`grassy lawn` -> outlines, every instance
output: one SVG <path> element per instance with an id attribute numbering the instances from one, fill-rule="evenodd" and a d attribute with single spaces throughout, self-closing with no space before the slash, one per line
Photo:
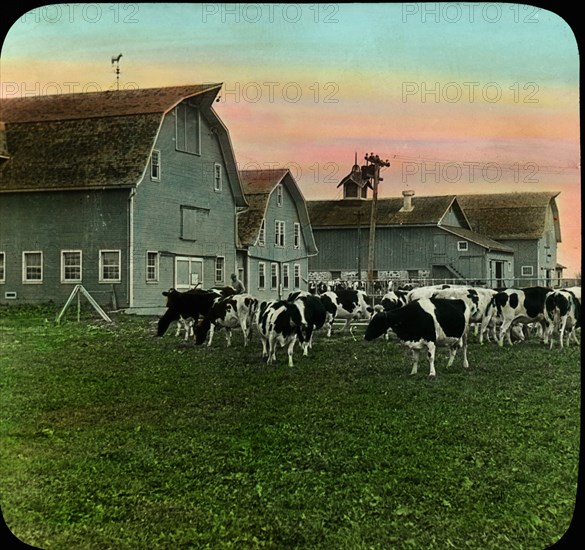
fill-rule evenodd
<path id="1" fill-rule="evenodd" d="M 265 548 L 382 549 L 397 548 L 544 549 L 559 540 L 571 523 L 577 486 L 580 430 L 580 349 L 551 350 L 534 340 L 506 348 L 472 343 L 469 351 L 470 371 L 462 370 L 460 356 L 448 370 L 445 350 L 437 353 L 437 380 L 428 379 L 428 362 L 421 363 L 417 376 L 410 376 L 411 360 L 394 341 L 363 342 L 363 328 L 356 328 L 355 337 L 337 332 L 329 339 L 318 332 L 308 359 L 296 347 L 294 368 L 287 367 L 285 349 L 279 350 L 277 365 L 264 365 L 258 336 L 244 350 L 241 334 L 235 333 L 230 350 L 220 332 L 209 349 L 168 335 L 154 338 L 155 318 L 116 316 L 113 327 L 91 317 L 55 325 L 56 310 L 48 308 L 1 308 L 0 315 L 0 504 L 5 521 L 20 540 L 43 549 Z"/>

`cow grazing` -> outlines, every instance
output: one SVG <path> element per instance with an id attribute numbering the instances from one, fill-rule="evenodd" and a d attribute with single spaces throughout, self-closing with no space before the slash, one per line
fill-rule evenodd
<path id="1" fill-rule="evenodd" d="M 352 320 L 364 319 L 369 320 L 373 311 L 372 307 L 368 305 L 366 292 L 359 290 L 346 289 L 335 291 L 328 291 L 321 295 L 321 299 L 328 314 L 326 322 L 327 328 L 327 337 L 331 335 L 333 321 L 337 318 L 346 320 L 344 331 L 349 329 Z"/>
<path id="2" fill-rule="evenodd" d="M 312 348 L 313 332 L 322 328 L 327 320 L 327 312 L 320 297 L 312 295 L 306 292 L 300 291 L 289 294 L 288 301 L 296 304 L 301 314 L 302 320 L 306 326 L 303 336 L 302 347 L 303 351 L 303 355 L 308 356 L 308 348 Z"/>
<path id="3" fill-rule="evenodd" d="M 406 297 L 407 293 L 403 291 L 398 290 L 395 292 L 390 289 L 382 298 L 380 304 L 384 310 L 395 309 L 402 306 L 406 304 Z"/>
<path id="4" fill-rule="evenodd" d="M 437 285 L 432 285 L 417 287 L 410 290 L 406 295 L 406 303 L 410 302 L 424 298 L 431 298 L 437 291 L 442 290 L 453 288 L 452 285 L 444 284 Z"/>
<path id="5" fill-rule="evenodd" d="M 510 329 L 513 323 L 521 323 L 525 324 L 537 322 L 542 325 L 544 338 L 544 344 L 548 343 L 548 322 L 544 315 L 545 303 L 546 298 L 552 291 L 553 289 L 537 286 L 520 289 L 506 289 L 496 293 L 492 299 L 492 315 L 497 314 L 502 320 L 498 342 L 501 347 L 504 343 L 504 337 L 511 346 Z"/>
<path id="6" fill-rule="evenodd" d="M 186 319 L 192 318 L 196 322 L 200 315 L 206 315 L 209 311 L 214 303 L 223 297 L 219 290 L 192 289 L 185 292 L 181 292 L 171 287 L 171 289 L 162 293 L 167 299 L 167 310 L 158 322 L 157 332 L 157 336 L 163 336 L 172 322 L 180 320 L 181 318 Z M 186 335 L 188 338 L 188 331 Z"/>
<path id="7" fill-rule="evenodd" d="M 257 325 L 263 348 L 262 357 L 267 359 L 267 363 L 270 364 L 276 361 L 276 348 L 278 343 L 281 347 L 287 346 L 288 362 L 290 367 L 294 366 L 293 357 L 294 346 L 298 338 L 303 343 L 303 330 L 307 329 L 305 328 L 301 314 L 297 305 L 291 302 L 283 300 L 274 300 L 260 303 L 257 315 Z"/>
<path id="8" fill-rule="evenodd" d="M 253 321 L 258 303 L 257 299 L 248 294 L 236 294 L 219 300 L 214 303 L 209 311 L 199 322 L 195 328 L 195 343 L 198 345 L 202 344 L 209 335 L 207 346 L 211 345 L 215 328 L 225 329 L 227 345 L 231 345 L 231 329 L 241 328 L 244 340 L 244 346 L 247 346 Z"/>
<path id="9" fill-rule="evenodd" d="M 464 369 L 469 367 L 467 356 L 467 337 L 471 312 L 464 300 L 435 298 L 422 298 L 399 308 L 376 313 L 369 323 L 365 333 L 365 340 L 370 341 L 386 333 L 388 329 L 392 329 L 402 344 L 411 349 L 413 360 L 412 375 L 417 373 L 420 350 L 426 348 L 430 365 L 429 376 L 436 376 L 434 363 L 436 347 L 445 346 L 449 348 L 450 354 L 448 366 L 452 366 L 458 348 L 462 348 Z"/>
<path id="10" fill-rule="evenodd" d="M 552 349 L 554 342 L 553 334 L 555 330 L 559 332 L 559 344 L 562 349 L 564 346 L 564 340 L 565 332 L 568 331 L 567 344 L 569 346 L 572 336 L 578 344 L 578 340 L 575 331 L 576 328 L 580 327 L 581 287 L 573 287 L 569 289 L 558 289 L 548 294 L 545 301 L 544 315 L 548 323 L 548 336 L 550 348 Z"/>

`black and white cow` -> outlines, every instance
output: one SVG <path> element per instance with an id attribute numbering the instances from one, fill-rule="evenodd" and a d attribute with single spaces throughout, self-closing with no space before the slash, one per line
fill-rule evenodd
<path id="1" fill-rule="evenodd" d="M 548 322 L 544 315 L 546 297 L 553 291 L 548 287 L 535 286 L 522 289 L 506 289 L 496 293 L 492 299 L 492 314 L 496 314 L 501 318 L 502 324 L 501 323 L 498 342 L 499 346 L 503 346 L 505 337 L 510 346 L 512 342 L 510 335 L 510 330 L 513 323 L 521 323 L 525 324 L 538 322 L 542 325 L 544 340 L 544 344 L 548 343 Z"/>
<path id="2" fill-rule="evenodd" d="M 333 321 L 337 318 L 346 320 L 344 331 L 348 330 L 352 321 L 360 319 L 370 320 L 373 308 L 367 304 L 367 294 L 363 290 L 343 289 L 345 290 L 329 291 L 321 294 L 321 299 L 327 312 L 327 317 L 326 321 L 327 329 L 327 337 L 331 335 Z"/>
<path id="3" fill-rule="evenodd" d="M 231 344 L 231 333 L 232 329 L 241 328 L 244 340 L 244 347 L 247 345 L 251 329 L 258 304 L 258 300 L 249 294 L 238 294 L 221 299 L 213 304 L 210 310 L 199 322 L 195 328 L 195 343 L 198 345 L 202 344 L 209 335 L 207 345 L 210 346 L 212 342 L 215 328 L 225 329 L 228 348 Z"/>
<path id="4" fill-rule="evenodd" d="M 430 285 L 426 286 L 416 287 L 407 292 L 406 297 L 406 303 L 410 302 L 424 298 L 430 298 L 438 291 L 452 288 L 452 285 L 444 284 L 437 285 Z"/>
<path id="5" fill-rule="evenodd" d="M 174 321 L 193 319 L 195 323 L 201 315 L 206 315 L 209 311 L 214 303 L 222 298 L 222 292 L 219 290 L 192 289 L 184 292 L 183 293 L 173 288 L 162 293 L 167 299 L 166 306 L 167 310 L 158 322 L 157 332 L 157 336 L 163 336 L 170 325 Z M 186 339 L 188 336 L 188 331 L 186 331 Z"/>
<path id="6" fill-rule="evenodd" d="M 263 348 L 262 357 L 267 359 L 267 363 L 270 364 L 276 361 L 276 348 L 278 343 L 281 347 L 287 346 L 288 362 L 290 367 L 294 366 L 293 359 L 294 346 L 297 340 L 303 343 L 303 331 L 307 329 L 297 305 L 284 299 L 260 302 L 257 314 L 257 325 Z"/>
<path id="7" fill-rule="evenodd" d="M 551 350 L 554 344 L 553 336 L 555 329 L 559 334 L 559 344 L 562 349 L 564 346 L 564 333 L 568 331 L 567 344 L 569 346 L 572 336 L 578 344 L 579 342 L 576 335 L 575 329 L 580 327 L 581 291 L 581 287 L 573 287 L 571 288 L 555 290 L 546 296 L 544 314 L 548 324 L 548 337 Z"/>
<path id="8" fill-rule="evenodd" d="M 422 298 L 399 308 L 376 313 L 369 323 L 365 333 L 365 340 L 370 341 L 386 333 L 388 329 L 392 329 L 402 344 L 411 350 L 413 359 L 412 375 L 417 373 L 420 350 L 427 349 L 430 366 L 429 376 L 436 376 L 434 363 L 436 347 L 445 346 L 449 348 L 450 354 L 448 366 L 452 366 L 458 348 L 462 348 L 464 369 L 469 367 L 467 356 L 467 339 L 471 312 L 464 300 L 436 298 Z"/>
<path id="9" fill-rule="evenodd" d="M 327 319 L 327 312 L 323 303 L 321 297 L 302 291 L 297 291 L 290 294 L 287 299 L 292 303 L 296 304 L 301 314 L 302 319 L 306 326 L 305 332 L 303 334 L 303 341 L 301 345 L 303 350 L 303 355 L 308 355 L 308 349 L 312 347 L 313 334 L 315 330 L 321 329 L 324 325 Z"/>

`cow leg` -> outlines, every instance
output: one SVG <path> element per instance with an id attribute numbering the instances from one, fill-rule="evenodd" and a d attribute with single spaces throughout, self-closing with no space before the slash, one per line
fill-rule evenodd
<path id="1" fill-rule="evenodd" d="M 226 327 L 225 326 L 227 347 L 230 347 L 231 345 L 231 335 L 232 337 L 231 329 L 228 327 Z"/>
<path id="2" fill-rule="evenodd" d="M 248 327 L 245 319 L 241 322 L 241 326 L 243 335 L 244 343 L 244 347 L 246 347 L 248 342 Z"/>
<path id="3" fill-rule="evenodd" d="M 498 341 L 498 345 L 503 348 L 504 342 L 505 337 L 507 341 L 511 346 L 512 344 L 509 328 L 511 328 L 512 321 L 508 319 L 504 319 L 500 328 Z"/>
<path id="4" fill-rule="evenodd" d="M 267 347 L 267 342 L 266 337 L 262 334 L 261 333 L 262 352 L 262 357 L 263 359 L 267 358 L 268 354 Z"/>
<path id="5" fill-rule="evenodd" d="M 466 370 L 467 369 L 469 368 L 469 364 L 467 356 L 467 352 L 468 336 L 467 334 L 464 334 L 460 342 L 460 347 L 462 348 L 463 360 L 463 366 Z"/>
<path id="6" fill-rule="evenodd" d="M 430 366 L 429 377 L 434 377 L 436 376 L 435 365 L 434 367 L 435 359 L 435 353 L 436 347 L 434 342 L 428 342 L 427 345 L 427 353 L 429 361 Z"/>
<path id="7" fill-rule="evenodd" d="M 458 343 L 451 346 L 449 346 L 449 360 L 447 366 L 447 367 L 451 367 L 454 362 L 456 355 L 458 347 Z"/>
<path id="8" fill-rule="evenodd" d="M 351 323 L 351 318 L 347 318 L 349 319 L 346 319 L 346 322 L 344 326 L 343 331 L 346 332 L 348 331 Z"/>
<path id="9" fill-rule="evenodd" d="M 181 319 L 177 320 L 175 335 L 175 337 L 178 337 L 180 335 L 181 329 L 181 328 L 183 325 L 182 319 Z"/>
<path id="10" fill-rule="evenodd" d="M 411 351 L 413 362 L 413 366 L 410 374 L 413 375 L 417 374 L 419 358 L 420 356 L 420 350 L 413 348 L 412 347 Z"/>
<path id="11" fill-rule="evenodd" d="M 293 359 L 293 354 L 294 348 L 296 341 L 296 336 L 294 336 L 289 343 L 288 346 L 287 352 L 288 356 L 288 363 L 289 367 L 293 367 L 294 366 Z"/>
<path id="12" fill-rule="evenodd" d="M 207 347 L 211 346 L 213 338 L 215 325 L 214 324 L 212 321 L 208 333 L 208 342 Z"/>
<path id="13" fill-rule="evenodd" d="M 566 315 L 562 317 L 560 325 L 559 336 L 561 350 L 564 346 L 564 334 L 566 329 L 567 319 L 568 319 Z M 570 338 L 569 339 L 567 343 L 569 342 Z"/>

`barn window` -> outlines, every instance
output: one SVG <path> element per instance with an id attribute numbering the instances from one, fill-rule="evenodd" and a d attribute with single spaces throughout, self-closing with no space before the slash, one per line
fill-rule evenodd
<path id="1" fill-rule="evenodd" d="M 220 164 L 216 163 L 214 165 L 214 191 L 219 192 L 223 191 L 222 190 L 222 167 Z"/>
<path id="2" fill-rule="evenodd" d="M 275 220 L 275 246 L 280 247 L 285 247 L 285 221 Z"/>
<path id="3" fill-rule="evenodd" d="M 527 277 L 533 276 L 533 266 L 522 266 L 521 269 L 521 275 Z"/>
<path id="4" fill-rule="evenodd" d="M 225 258 L 223 257 L 216 257 L 215 264 L 215 282 L 218 283 L 222 283 L 224 280 L 225 262 Z"/>
<path id="5" fill-rule="evenodd" d="M 196 107 L 183 102 L 176 107 L 176 150 L 194 154 L 201 154 L 200 145 L 200 115 L 199 111 Z"/>
<path id="6" fill-rule="evenodd" d="M 468 242 L 466 241 L 458 241 L 457 244 L 457 250 L 460 251 L 468 251 Z"/>
<path id="7" fill-rule="evenodd" d="M 294 264 L 294 282 L 293 280 L 294 289 L 300 289 L 301 283 L 301 268 L 300 264 Z"/>
<path id="8" fill-rule="evenodd" d="M 5 281 L 5 252 L 0 252 L 0 283 L 4 283 Z"/>
<path id="9" fill-rule="evenodd" d="M 282 184 L 278 184 L 276 188 L 276 196 L 277 206 L 281 207 L 283 203 L 283 188 Z"/>
<path id="10" fill-rule="evenodd" d="M 258 267 L 258 288 L 261 289 L 265 289 L 266 285 L 265 263 L 263 262 L 259 262 Z"/>
<path id="11" fill-rule="evenodd" d="M 195 208 L 186 206 L 181 206 L 181 239 L 186 240 L 196 240 L 197 234 L 197 211 Z"/>
<path id="12" fill-rule="evenodd" d="M 265 244 L 265 220 L 263 217 L 261 224 L 258 237 L 258 241 L 257 242 L 258 246 L 264 246 Z"/>
<path id="13" fill-rule="evenodd" d="M 99 255 L 99 282 L 104 283 L 121 282 L 121 254 L 120 250 L 100 250 Z"/>
<path id="14" fill-rule="evenodd" d="M 300 224 L 296 222 L 294 224 L 294 248 L 296 249 L 300 248 Z"/>
<path id="15" fill-rule="evenodd" d="M 159 253 L 155 251 L 147 251 L 146 260 L 146 282 L 157 282 L 159 279 Z"/>
<path id="16" fill-rule="evenodd" d="M 61 253 L 61 283 L 80 283 L 82 280 L 82 252 L 79 250 L 63 250 Z"/>
<path id="17" fill-rule="evenodd" d="M 43 279 L 43 253 L 39 251 L 23 252 L 23 273 L 22 275 L 24 283 L 42 283 Z"/>
<path id="18" fill-rule="evenodd" d="M 271 289 L 277 289 L 278 287 L 278 264 L 276 263 L 271 263 Z"/>
<path id="19" fill-rule="evenodd" d="M 154 181 L 160 181 L 161 169 L 160 163 L 161 159 L 161 155 L 159 150 L 153 150 L 151 157 L 151 179 Z"/>
<path id="20" fill-rule="evenodd" d="M 290 284 L 290 275 L 289 270 L 290 272 L 290 267 L 288 263 L 284 263 L 286 264 L 282 264 L 282 283 L 283 289 L 287 289 L 288 291 Z"/>

